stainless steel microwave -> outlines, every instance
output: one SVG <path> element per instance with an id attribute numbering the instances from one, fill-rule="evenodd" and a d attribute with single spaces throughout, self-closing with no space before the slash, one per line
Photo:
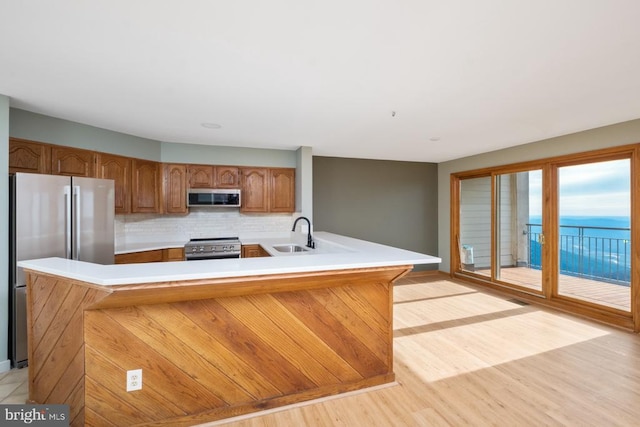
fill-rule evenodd
<path id="1" fill-rule="evenodd" d="M 241 189 L 199 189 L 189 189 L 187 193 L 187 206 L 192 207 L 241 207 Z"/>

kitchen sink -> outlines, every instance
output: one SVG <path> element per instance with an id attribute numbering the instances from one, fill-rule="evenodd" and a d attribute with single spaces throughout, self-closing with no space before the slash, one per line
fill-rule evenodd
<path id="1" fill-rule="evenodd" d="M 274 249 L 280 252 L 292 253 L 299 252 L 306 252 L 309 250 L 308 249 L 304 247 L 297 244 L 292 243 L 290 244 L 283 244 L 273 245 Z"/>

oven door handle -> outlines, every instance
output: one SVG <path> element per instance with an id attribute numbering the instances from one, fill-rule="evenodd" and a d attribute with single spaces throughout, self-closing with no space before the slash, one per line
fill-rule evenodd
<path id="1" fill-rule="evenodd" d="M 185 259 L 188 261 L 206 260 L 227 259 L 232 259 L 241 258 L 241 253 L 228 253 L 223 255 L 219 255 L 203 254 L 204 255 L 196 254 L 192 255 L 188 254 L 185 255 Z"/>

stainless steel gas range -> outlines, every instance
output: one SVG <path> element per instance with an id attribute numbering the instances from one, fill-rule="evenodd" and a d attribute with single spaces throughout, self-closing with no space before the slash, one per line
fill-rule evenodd
<path id="1" fill-rule="evenodd" d="M 238 237 L 220 237 L 218 238 L 196 238 L 191 240 L 185 244 L 185 258 L 187 261 L 200 260 L 223 259 L 230 258 L 240 258 L 241 254 L 241 244 Z"/>

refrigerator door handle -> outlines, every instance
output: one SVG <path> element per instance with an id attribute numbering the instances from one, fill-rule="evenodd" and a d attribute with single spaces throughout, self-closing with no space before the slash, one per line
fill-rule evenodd
<path id="1" fill-rule="evenodd" d="M 71 239 L 72 237 L 72 219 L 71 210 L 70 195 L 71 189 L 69 185 L 64 187 L 64 222 L 65 256 L 67 259 L 71 259 L 72 251 Z"/>
<path id="2" fill-rule="evenodd" d="M 74 185 L 73 188 L 73 199 L 71 204 L 72 210 L 72 254 L 72 259 L 76 260 L 80 260 L 80 238 L 79 234 L 80 226 L 80 186 Z"/>

